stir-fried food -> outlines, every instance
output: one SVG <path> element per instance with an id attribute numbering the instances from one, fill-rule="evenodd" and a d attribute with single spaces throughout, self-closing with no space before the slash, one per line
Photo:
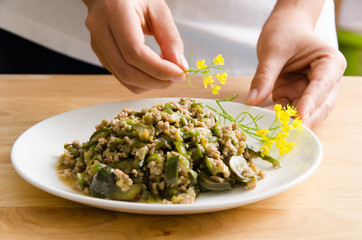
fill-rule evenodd
<path id="1" fill-rule="evenodd" d="M 95 197 L 126 201 L 161 203 L 193 203 L 200 192 L 229 190 L 236 186 L 244 186 L 248 189 L 253 189 L 259 179 L 264 178 L 264 172 L 250 160 L 259 154 L 246 146 L 246 134 L 240 129 L 236 123 L 224 126 L 219 122 L 217 117 L 201 103 L 183 97 L 178 103 L 172 102 L 164 104 L 157 104 L 150 108 L 137 111 L 130 109 L 124 109 L 111 121 L 104 120 L 98 125 L 88 141 L 81 144 L 77 141 L 64 146 L 64 153 L 59 160 L 57 168 L 61 178 L 70 180 L 74 188 Z"/>

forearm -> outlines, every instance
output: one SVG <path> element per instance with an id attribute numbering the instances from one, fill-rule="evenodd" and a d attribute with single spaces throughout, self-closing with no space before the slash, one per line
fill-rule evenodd
<path id="1" fill-rule="evenodd" d="M 300 21 L 305 26 L 314 29 L 314 28 L 319 17 L 324 4 L 325 0 L 278 0 L 272 13 L 270 17 L 278 19 L 283 17 L 284 21 L 292 20 Z"/>

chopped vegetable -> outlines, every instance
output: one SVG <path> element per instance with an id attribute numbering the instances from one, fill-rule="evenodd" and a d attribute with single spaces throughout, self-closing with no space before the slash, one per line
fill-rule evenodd
<path id="1" fill-rule="evenodd" d="M 166 164 L 166 180 L 167 184 L 173 184 L 177 182 L 178 178 L 178 170 L 179 156 L 172 156 L 168 158 Z"/>
<path id="2" fill-rule="evenodd" d="M 260 151 L 255 151 L 246 145 L 246 134 L 236 124 L 222 126 L 214 113 L 206 108 L 204 104 L 188 99 L 180 99 L 179 103 L 158 104 L 150 108 L 137 111 L 130 109 L 124 109 L 111 121 L 104 120 L 97 126 L 95 131 L 87 142 L 81 144 L 75 141 L 71 144 L 64 144 L 64 153 L 61 157 L 57 166 L 61 176 L 72 181 L 72 185 L 78 189 L 94 197 L 124 201 L 128 201 L 175 204 L 182 203 L 193 203 L 199 194 L 204 191 L 226 191 L 238 186 L 243 186 L 248 189 L 254 188 L 258 180 L 264 178 L 264 172 L 253 163 L 252 158 L 261 157 Z M 268 155 L 261 158 L 276 166 L 280 166 L 279 162 Z"/>

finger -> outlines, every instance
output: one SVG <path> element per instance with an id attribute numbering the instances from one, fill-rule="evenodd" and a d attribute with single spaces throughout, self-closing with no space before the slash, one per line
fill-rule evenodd
<path id="1" fill-rule="evenodd" d="M 188 70 L 188 63 L 184 55 L 184 48 L 182 40 L 172 17 L 172 15 L 167 5 L 164 1 L 155 1 L 150 7 L 149 11 L 151 26 L 155 38 L 159 45 L 161 50 L 161 54 L 163 58 L 172 62 L 176 64 L 183 70 Z"/>
<path id="2" fill-rule="evenodd" d="M 91 34 L 93 38 L 112 71 L 112 72 L 124 85 L 131 86 L 146 89 L 165 88 L 171 85 L 171 81 L 161 81 L 128 64 L 124 59 L 119 50 L 110 31 L 99 23 L 100 26 L 95 27 L 95 31 Z"/>
<path id="3" fill-rule="evenodd" d="M 278 78 L 272 93 L 273 95 L 273 101 L 276 102 L 286 102 L 283 100 L 278 100 L 281 99 L 288 99 L 289 103 L 288 104 L 296 107 L 298 102 L 300 98 L 303 94 L 309 83 L 309 81 L 306 75 L 307 74 L 299 73 L 293 73 L 291 74 L 284 74 Z"/>
<path id="4" fill-rule="evenodd" d="M 102 65 L 110 72 L 113 73 L 112 69 L 108 63 L 105 57 L 104 57 L 96 43 L 91 38 L 91 46 L 93 51 L 94 51 Z M 123 83 L 120 81 L 121 83 L 131 91 L 138 94 L 144 92 L 148 90 L 143 88 L 142 88 L 129 85 L 130 84 Z"/>
<path id="5" fill-rule="evenodd" d="M 337 99 L 342 83 L 342 81 L 339 81 L 338 83 L 330 93 L 323 103 L 314 111 L 308 116 L 305 117 L 301 120 L 303 120 L 303 124 L 307 126 L 308 127 L 312 128 L 319 124 L 321 122 L 327 117 L 334 107 L 336 103 Z"/>
<path id="6" fill-rule="evenodd" d="M 120 82 L 124 85 L 124 86 L 134 93 L 139 94 L 144 92 L 148 90 L 149 89 L 146 89 L 142 88 L 129 85 L 125 83 Z"/>
<path id="7" fill-rule="evenodd" d="M 101 52 L 99 48 L 93 39 L 91 37 L 91 47 L 93 51 L 96 55 L 99 61 L 103 66 L 104 67 L 110 72 L 113 72 L 110 66 L 107 62 L 105 58 Z"/>
<path id="8" fill-rule="evenodd" d="M 341 87 L 342 76 L 344 71 L 343 64 L 340 59 L 328 56 L 323 58 L 315 60 L 312 64 L 308 74 L 308 78 L 310 79 L 310 83 L 306 89 L 300 100 L 298 108 L 301 118 L 310 115 L 323 104 L 330 95 L 331 92 L 336 86 Z"/>
<path id="9" fill-rule="evenodd" d="M 135 10 L 130 6 L 120 5 L 118 11 L 123 13 L 112 18 L 109 26 L 115 41 L 125 61 L 130 65 L 142 71 L 156 79 L 164 80 L 181 81 L 185 80 L 185 75 L 182 69 L 175 64 L 165 59 L 163 59 L 150 48 L 146 46 L 141 24 L 140 18 Z M 167 21 L 162 19 L 161 19 L 158 21 Z"/>
<path id="10" fill-rule="evenodd" d="M 267 54 L 262 58 L 261 58 L 257 68 L 256 72 L 252 81 L 249 93 L 245 101 L 246 104 L 251 105 L 257 105 L 261 103 L 266 100 L 271 93 L 273 89 L 275 83 L 285 63 L 285 61 L 281 58 L 272 54 Z"/>
<path id="11" fill-rule="evenodd" d="M 275 104 L 279 104 L 284 107 L 288 106 L 286 105 L 290 105 L 292 104 L 292 100 L 291 100 L 288 98 L 280 98 L 276 100 L 275 103 Z"/>

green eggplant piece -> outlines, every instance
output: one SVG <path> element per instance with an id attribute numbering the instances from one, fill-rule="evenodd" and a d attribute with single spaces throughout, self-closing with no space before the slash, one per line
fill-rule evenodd
<path id="1" fill-rule="evenodd" d="M 167 184 L 172 184 L 177 183 L 178 179 L 178 170 L 179 156 L 172 156 L 168 158 L 166 162 L 166 180 Z"/>
<path id="2" fill-rule="evenodd" d="M 112 132 L 112 128 L 110 127 L 105 127 L 98 130 L 91 135 L 88 145 L 88 149 L 93 145 L 97 144 L 99 139 L 108 137 L 111 132 Z"/>
<path id="3" fill-rule="evenodd" d="M 90 194 L 95 197 L 104 198 L 111 198 L 112 194 L 115 192 L 118 187 L 116 184 L 116 180 L 114 175 L 113 173 L 114 169 L 110 167 L 106 166 L 98 171 L 94 176 L 92 179 L 89 189 L 90 189 Z"/>
<path id="4" fill-rule="evenodd" d="M 216 191 L 231 190 L 232 188 L 232 187 L 231 183 L 227 181 L 221 182 L 217 182 L 213 180 L 204 172 L 200 172 L 199 175 L 198 182 L 200 186 L 203 190 L 210 191 Z"/>

